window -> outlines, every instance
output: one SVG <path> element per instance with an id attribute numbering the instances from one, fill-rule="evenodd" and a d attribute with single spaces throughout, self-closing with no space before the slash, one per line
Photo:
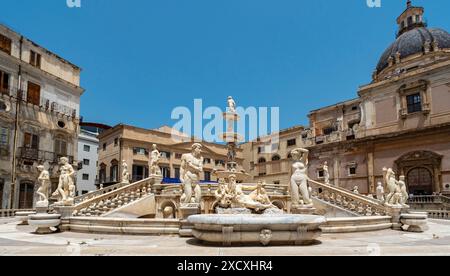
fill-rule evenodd
<path id="1" fill-rule="evenodd" d="M 33 208 L 34 190 L 34 184 L 29 182 L 24 182 L 20 184 L 19 201 L 19 209 L 31 209 Z"/>
<path id="2" fill-rule="evenodd" d="M 90 164 L 90 160 L 88 159 L 84 159 L 83 162 L 84 165 L 89 166 Z"/>
<path id="3" fill-rule="evenodd" d="M 161 154 L 162 159 L 163 158 L 170 159 L 171 153 L 169 152 L 162 151 Z"/>
<path id="4" fill-rule="evenodd" d="M 39 149 L 39 136 L 29 133 L 25 133 L 24 136 L 24 147 L 30 149 Z"/>
<path id="5" fill-rule="evenodd" d="M 113 160 L 112 162 L 111 160 L 110 177 L 110 181 L 113 182 L 118 182 L 118 175 L 119 169 L 118 162 L 117 160 Z"/>
<path id="6" fill-rule="evenodd" d="M 87 181 L 88 179 L 89 181 L 89 174 L 83 174 L 82 177 L 82 179 Z"/>
<path id="7" fill-rule="evenodd" d="M 3 199 L 4 183 L 4 179 L 0 179 L 0 209 L 3 209 Z"/>
<path id="8" fill-rule="evenodd" d="M 211 163 L 211 159 L 209 158 L 204 158 L 204 164 L 210 164 Z"/>
<path id="9" fill-rule="evenodd" d="M 211 181 L 211 172 L 207 171 L 205 171 L 204 174 L 205 181 Z"/>
<path id="10" fill-rule="evenodd" d="M 11 55 L 11 50 L 12 40 L 9 38 L 1 34 L 0 35 L 0 50 L 10 55 Z"/>
<path id="11" fill-rule="evenodd" d="M 280 181 L 274 181 L 273 184 L 278 185 L 280 184 Z"/>
<path id="12" fill-rule="evenodd" d="M 297 145 L 296 144 L 296 139 L 291 139 L 287 141 L 287 146 L 289 147 Z"/>
<path id="13" fill-rule="evenodd" d="M 264 158 L 260 158 L 258 161 L 258 163 L 266 163 L 266 159 Z"/>
<path id="14" fill-rule="evenodd" d="M 408 26 L 411 26 L 413 23 L 413 19 L 410 15 L 407 19 Z"/>
<path id="15" fill-rule="evenodd" d="M 83 148 L 85 152 L 90 152 L 90 146 L 88 145 L 84 145 L 84 147 Z"/>
<path id="16" fill-rule="evenodd" d="M 332 127 L 327 127 L 323 129 L 323 134 L 325 135 L 329 135 L 335 131 L 336 130 Z"/>
<path id="17" fill-rule="evenodd" d="M 170 168 L 166 167 L 161 167 L 161 170 L 163 178 L 170 178 Z"/>
<path id="18" fill-rule="evenodd" d="M 30 64 L 35 67 L 40 68 L 41 66 L 41 55 L 31 50 L 30 53 Z"/>
<path id="19" fill-rule="evenodd" d="M 148 151 L 144 148 L 134 148 L 133 151 L 135 155 L 147 155 L 148 153 Z"/>
<path id="20" fill-rule="evenodd" d="M 180 168 L 175 168 L 175 177 L 176 179 L 180 179 Z"/>
<path id="21" fill-rule="evenodd" d="M 420 20 L 420 15 L 416 15 L 416 23 L 418 23 L 422 20 Z"/>
<path id="22" fill-rule="evenodd" d="M 4 127 L 0 127 L 0 146 L 1 148 L 8 147 L 9 145 L 9 129 Z"/>
<path id="23" fill-rule="evenodd" d="M 118 146 L 118 138 L 115 138 L 114 141 L 114 146 Z"/>
<path id="24" fill-rule="evenodd" d="M 264 153 L 264 147 L 260 146 L 259 148 L 258 146 L 258 154 L 263 153 Z"/>
<path id="25" fill-rule="evenodd" d="M 216 160 L 215 163 L 216 166 L 220 166 L 218 165 L 223 166 L 225 165 L 225 161 L 221 160 Z"/>
<path id="26" fill-rule="evenodd" d="M 41 88 L 40 85 L 35 84 L 31 82 L 28 82 L 27 98 L 27 102 L 28 102 L 34 105 L 40 105 L 40 92 Z"/>
<path id="27" fill-rule="evenodd" d="M 349 175 L 352 176 L 356 175 L 356 167 L 349 167 Z"/>
<path id="28" fill-rule="evenodd" d="M 280 161 L 281 159 L 279 155 L 276 155 L 272 157 L 272 161 Z"/>
<path id="29" fill-rule="evenodd" d="M 132 181 L 134 182 L 139 181 L 147 177 L 148 177 L 148 172 L 149 174 L 148 168 L 147 166 L 139 165 L 133 165 L 132 170 Z"/>
<path id="30" fill-rule="evenodd" d="M 279 149 L 279 144 L 278 143 L 276 144 L 272 144 L 272 152 L 278 151 Z"/>
<path id="31" fill-rule="evenodd" d="M 56 138 L 55 141 L 55 146 L 54 150 L 55 154 L 59 157 L 62 157 L 67 156 L 67 143 L 64 139 L 60 138 Z"/>
<path id="32" fill-rule="evenodd" d="M 9 94 L 9 83 L 10 75 L 2 71 L 0 71 L 0 94 Z"/>
<path id="33" fill-rule="evenodd" d="M 416 94 L 410 95 L 406 97 L 407 101 L 407 107 L 408 113 L 422 112 L 422 102 L 420 93 L 418 93 Z"/>
<path id="34" fill-rule="evenodd" d="M 182 158 L 182 154 L 178 153 L 175 153 L 175 158 L 177 159 L 181 159 Z"/>
<path id="35" fill-rule="evenodd" d="M 324 178 L 324 170 L 318 170 L 317 172 L 318 178 Z"/>

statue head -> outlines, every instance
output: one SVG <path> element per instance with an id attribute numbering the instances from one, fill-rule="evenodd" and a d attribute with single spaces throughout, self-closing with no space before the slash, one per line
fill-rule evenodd
<path id="1" fill-rule="evenodd" d="M 43 172 L 45 169 L 46 168 L 42 165 L 41 165 L 37 166 L 38 173 L 39 172 Z"/>
<path id="2" fill-rule="evenodd" d="M 153 150 L 157 150 L 157 145 L 155 144 L 153 144 L 152 147 Z"/>
<path id="3" fill-rule="evenodd" d="M 237 180 L 236 175 L 232 174 L 231 174 L 229 177 L 230 184 L 231 183 L 236 183 L 236 178 Z"/>
<path id="4" fill-rule="evenodd" d="M 324 166 L 327 166 L 328 164 L 328 162 L 326 160 L 324 163 Z"/>
<path id="5" fill-rule="evenodd" d="M 383 185 L 382 182 L 378 182 L 377 185 L 379 187 L 381 187 Z"/>
<path id="6" fill-rule="evenodd" d="M 402 175 L 399 177 L 399 180 L 404 182 L 406 178 L 404 177 L 406 176 Z"/>
<path id="7" fill-rule="evenodd" d="M 232 96 L 228 96 L 228 100 L 233 100 L 233 97 Z"/>
<path id="8" fill-rule="evenodd" d="M 192 145 L 192 153 L 197 156 L 199 156 L 201 154 L 202 150 L 202 145 L 198 143 L 196 143 Z"/>
<path id="9" fill-rule="evenodd" d="M 60 158 L 60 162 L 63 166 L 64 165 L 68 164 L 69 161 L 67 157 L 62 157 Z"/>

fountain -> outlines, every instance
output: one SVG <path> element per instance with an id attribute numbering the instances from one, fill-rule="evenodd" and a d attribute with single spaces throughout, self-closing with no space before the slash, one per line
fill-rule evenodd
<path id="1" fill-rule="evenodd" d="M 236 111 L 236 104 L 232 97 L 228 97 L 228 110 L 223 115 L 227 125 L 227 132 L 222 135 L 223 140 L 227 143 L 228 153 L 228 158 L 225 170 L 215 172 L 219 180 L 219 187 L 215 193 L 216 199 L 216 214 L 202 215 L 192 215 L 187 218 L 188 223 L 193 225 L 192 233 L 194 237 L 201 241 L 213 243 L 220 243 L 227 247 L 236 244 L 249 244 L 260 243 L 265 246 L 276 244 L 290 244 L 301 245 L 312 244 L 321 234 L 320 226 L 326 222 L 325 217 L 302 214 L 286 214 L 271 203 L 269 198 L 261 182 L 249 189 L 253 191 L 249 194 L 244 193 L 244 184 L 239 184 L 251 178 L 246 172 L 237 170 L 236 155 L 237 143 L 242 142 L 243 138 L 234 131 L 235 125 L 239 120 L 239 116 Z M 307 154 L 302 154 L 294 165 L 296 171 L 293 176 L 292 187 L 302 199 L 297 202 L 298 208 L 313 209 L 305 183 L 306 176 L 304 168 L 307 163 Z"/>

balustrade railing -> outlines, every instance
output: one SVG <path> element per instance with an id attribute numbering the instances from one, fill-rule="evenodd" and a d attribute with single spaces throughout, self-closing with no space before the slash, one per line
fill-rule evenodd
<path id="1" fill-rule="evenodd" d="M 36 210 L 32 209 L 0 209 L 0 217 L 14 217 L 17 211 L 18 212 L 32 212 Z"/>
<path id="2" fill-rule="evenodd" d="M 361 216 L 383 216 L 389 214 L 389 207 L 383 205 L 380 201 L 363 196 L 341 188 L 332 186 L 315 181 L 311 180 L 309 182 L 312 189 L 312 196 L 329 203 L 340 207 L 353 213 L 357 214 Z"/>
<path id="3" fill-rule="evenodd" d="M 433 219 L 437 219 L 450 220 L 450 211 L 444 210 L 434 210 L 432 211 L 427 211 L 428 213 L 428 217 Z"/>
<path id="4" fill-rule="evenodd" d="M 75 204 L 79 204 L 85 201 L 95 198 L 99 196 L 113 191 L 123 187 L 131 184 L 125 183 L 117 183 L 119 184 L 112 185 L 105 188 L 82 195 L 75 198 Z"/>
<path id="5" fill-rule="evenodd" d="M 129 185 L 124 186 L 99 195 L 93 198 L 85 200 L 75 205 L 72 214 L 74 216 L 101 216 L 106 214 L 115 209 L 129 204 L 146 196 L 152 192 L 152 187 L 155 182 L 155 178 L 148 178 Z"/>
<path id="6" fill-rule="evenodd" d="M 437 204 L 441 203 L 446 204 L 450 204 L 450 198 L 442 195 L 432 195 L 428 196 L 413 196 L 410 198 L 409 198 L 408 202 L 412 204 Z"/>

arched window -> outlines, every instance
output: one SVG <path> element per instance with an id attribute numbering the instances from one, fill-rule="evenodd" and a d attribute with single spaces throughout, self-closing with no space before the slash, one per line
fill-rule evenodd
<path id="1" fill-rule="evenodd" d="M 258 163 L 266 163 L 266 159 L 264 158 L 260 158 L 258 161 Z"/>
<path id="2" fill-rule="evenodd" d="M 281 159 L 282 158 L 278 155 L 274 155 L 272 158 L 272 161 L 280 161 Z"/>

